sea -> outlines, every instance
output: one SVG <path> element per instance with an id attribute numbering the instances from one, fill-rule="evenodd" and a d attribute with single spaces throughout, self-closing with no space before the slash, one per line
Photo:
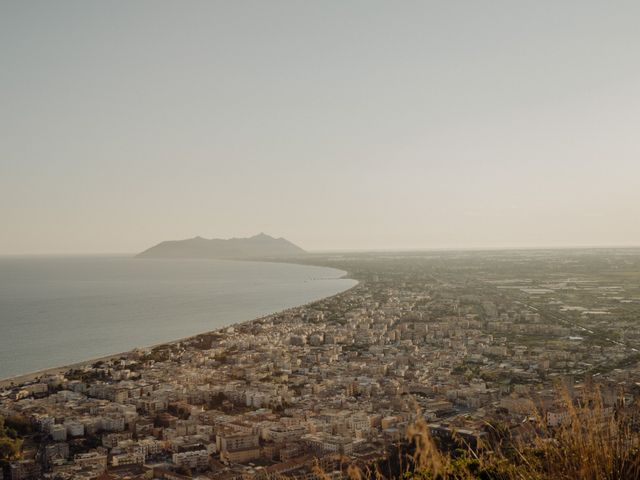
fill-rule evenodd
<path id="1" fill-rule="evenodd" d="M 0 257 L 0 379 L 73 363 L 178 339 L 224 327 L 327 297 L 351 288 L 356 282 L 345 277 L 345 272 L 330 268 L 282 263 L 212 260 L 141 259 L 112 256 L 72 257 Z"/>

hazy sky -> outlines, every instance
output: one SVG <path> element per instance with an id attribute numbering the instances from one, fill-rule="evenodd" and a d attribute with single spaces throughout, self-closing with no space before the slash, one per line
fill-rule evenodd
<path id="1" fill-rule="evenodd" d="M 0 10 L 0 253 L 136 252 L 167 238 L 246 236 L 262 231 L 291 240 L 308 249 L 340 249 L 600 245 L 640 245 L 640 2 L 634 1 L 334 1 L 52 1 L 4 0 Z"/>

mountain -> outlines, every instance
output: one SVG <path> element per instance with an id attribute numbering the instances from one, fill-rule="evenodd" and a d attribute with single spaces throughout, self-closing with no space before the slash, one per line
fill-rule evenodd
<path id="1" fill-rule="evenodd" d="M 253 259 L 302 255 L 306 253 L 303 249 L 283 238 L 275 238 L 260 232 L 260 234 L 247 238 L 215 239 L 207 239 L 200 237 L 182 240 L 170 241 L 164 241 L 136 255 L 139 258 L 191 258 L 214 259 Z"/>

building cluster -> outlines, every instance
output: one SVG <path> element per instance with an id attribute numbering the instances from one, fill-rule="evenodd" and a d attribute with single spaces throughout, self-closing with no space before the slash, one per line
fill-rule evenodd
<path id="1" fill-rule="evenodd" d="M 552 428 L 568 419 L 567 406 L 558 400 L 557 387 L 563 384 L 572 399 L 580 398 L 589 384 L 606 370 L 606 381 L 601 381 L 607 413 L 634 402 L 638 393 L 635 381 L 638 372 L 630 340 L 599 335 L 591 315 L 574 305 L 584 284 L 571 280 L 544 286 L 525 280 L 490 280 L 470 283 L 468 274 L 437 276 L 399 267 L 374 269 L 366 264 L 357 272 L 362 281 L 357 287 L 334 297 L 193 338 L 74 369 L 63 374 L 45 375 L 31 383 L 7 387 L 0 395 L 0 416 L 22 420 L 32 431 L 25 441 L 25 456 L 9 465 L 10 479 L 181 478 L 261 479 L 277 475 L 301 478 L 343 478 L 345 465 L 384 462 L 394 447 L 406 439 L 407 427 L 420 418 L 427 421 L 432 435 L 445 444 L 463 440 L 466 445 L 479 445 L 489 434 L 485 425 L 499 420 L 516 434 L 528 421 L 542 421 Z M 612 288 L 603 291 L 605 301 L 625 301 L 624 289 Z"/>

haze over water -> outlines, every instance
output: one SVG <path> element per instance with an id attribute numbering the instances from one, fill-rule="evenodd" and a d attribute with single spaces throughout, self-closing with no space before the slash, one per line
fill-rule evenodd
<path id="1" fill-rule="evenodd" d="M 212 330 L 335 294 L 354 285 L 355 280 L 340 278 L 345 272 L 328 268 L 280 263 L 242 262 L 211 260 L 145 260 L 122 257 L 7 257 L 0 260 L 0 379 L 33 371 L 58 366 L 176 339 Z"/>

